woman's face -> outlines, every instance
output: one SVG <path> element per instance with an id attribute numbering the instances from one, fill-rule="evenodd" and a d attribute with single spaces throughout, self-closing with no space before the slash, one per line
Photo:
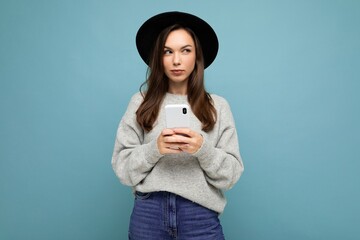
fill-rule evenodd
<path id="1" fill-rule="evenodd" d="M 163 58 L 164 71 L 169 80 L 169 92 L 173 93 L 182 94 L 187 94 L 187 83 L 190 75 L 193 71 L 195 66 L 196 58 L 196 51 L 194 41 L 190 34 L 186 30 L 182 29 L 171 31 L 165 42 Z"/>

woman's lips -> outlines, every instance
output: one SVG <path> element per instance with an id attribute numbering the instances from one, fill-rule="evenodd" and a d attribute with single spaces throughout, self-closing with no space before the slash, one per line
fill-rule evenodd
<path id="1" fill-rule="evenodd" d="M 181 70 L 175 69 L 177 70 L 171 70 L 171 72 L 172 74 L 177 76 L 182 74 L 184 71 L 185 70 Z"/>

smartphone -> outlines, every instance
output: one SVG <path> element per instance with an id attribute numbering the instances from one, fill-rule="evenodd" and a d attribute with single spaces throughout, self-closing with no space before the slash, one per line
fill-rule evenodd
<path id="1" fill-rule="evenodd" d="M 171 104 L 165 106 L 166 122 L 166 127 L 169 128 L 189 128 L 190 123 L 189 122 L 189 106 L 186 104 Z"/>

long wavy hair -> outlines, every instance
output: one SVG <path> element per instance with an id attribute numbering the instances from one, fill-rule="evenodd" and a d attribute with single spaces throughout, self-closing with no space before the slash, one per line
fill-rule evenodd
<path id="1" fill-rule="evenodd" d="M 152 130 L 154 123 L 157 119 L 161 104 L 166 93 L 169 87 L 169 80 L 164 71 L 163 58 L 165 42 L 170 33 L 175 30 L 183 29 L 191 35 L 195 43 L 196 59 L 195 66 L 193 72 L 190 74 L 187 89 L 187 97 L 191 108 L 196 117 L 202 122 L 202 130 L 206 132 L 212 130 L 215 124 L 217 116 L 213 101 L 209 93 L 205 90 L 204 79 L 204 62 L 202 50 L 200 43 L 193 31 L 178 24 L 166 28 L 159 34 L 149 60 L 149 66 L 147 72 L 147 79 L 140 87 L 140 91 L 144 99 L 136 113 L 137 117 L 137 121 L 142 128 L 147 132 Z M 145 92 L 142 90 L 145 85 L 147 88 Z"/>

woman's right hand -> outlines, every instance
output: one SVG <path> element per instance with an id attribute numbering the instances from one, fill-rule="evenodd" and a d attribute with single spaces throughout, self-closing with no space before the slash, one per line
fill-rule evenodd
<path id="1" fill-rule="evenodd" d="M 182 152 L 181 147 L 185 144 L 177 141 L 176 133 L 171 129 L 164 129 L 160 134 L 157 140 L 157 145 L 160 153 L 164 155 L 167 154 L 181 153 Z"/>

